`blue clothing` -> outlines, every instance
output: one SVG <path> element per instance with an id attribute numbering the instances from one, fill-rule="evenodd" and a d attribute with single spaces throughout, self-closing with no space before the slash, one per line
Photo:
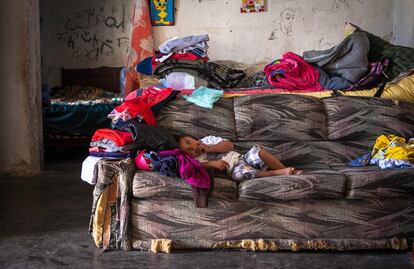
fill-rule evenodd
<path id="1" fill-rule="evenodd" d="M 409 162 L 410 161 L 404 160 L 399 160 L 391 158 L 383 159 L 374 158 L 370 160 L 370 164 L 378 165 L 381 169 L 385 169 L 402 168 L 410 168 L 414 167 L 414 165 Z"/>
<path id="2" fill-rule="evenodd" d="M 116 152 L 90 152 L 90 156 L 97 157 L 109 157 L 126 158 L 130 158 L 131 156 L 131 154 L 130 153 Z"/>
<path id="3" fill-rule="evenodd" d="M 339 76 L 330 76 L 322 69 L 314 66 L 314 67 L 319 73 L 319 77 L 318 81 L 322 86 L 324 89 L 335 90 L 342 90 L 347 89 L 352 86 L 352 82 L 351 84 L 348 80 Z"/>
<path id="4" fill-rule="evenodd" d="M 145 75 L 152 75 L 152 66 L 151 59 L 152 61 L 152 56 L 147 58 L 146 58 L 137 64 L 136 69 L 136 71 L 141 73 Z"/>
<path id="5" fill-rule="evenodd" d="M 371 157 L 371 153 L 368 153 L 358 157 L 355 159 L 348 162 L 347 165 L 353 167 L 358 167 L 367 166 L 369 164 Z"/>
<path id="6" fill-rule="evenodd" d="M 224 92 L 221 90 L 217 90 L 205 87 L 206 86 L 202 86 L 194 90 L 192 94 L 188 96 L 183 96 L 184 99 L 197 105 L 202 107 L 211 109 L 213 108 L 213 104 L 222 96 Z"/>

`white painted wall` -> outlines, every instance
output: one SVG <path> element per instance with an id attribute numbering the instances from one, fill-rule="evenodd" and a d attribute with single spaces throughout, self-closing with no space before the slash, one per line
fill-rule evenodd
<path id="1" fill-rule="evenodd" d="M 405 46 L 414 47 L 414 0 L 394 0 L 394 29 L 393 42 L 397 44 Z"/>
<path id="2" fill-rule="evenodd" d="M 39 172 L 42 164 L 42 137 L 40 71 L 40 36 L 38 0 L 16 0 L 14 1 L 0 1 L 0 78 L 0 124 L 1 128 L 0 135 L 0 174 L 8 173 L 15 174 L 31 174 Z"/>
<path id="3" fill-rule="evenodd" d="M 301 54 L 304 50 L 319 49 L 326 49 L 339 43 L 343 37 L 343 29 L 345 22 L 350 21 L 371 32 L 391 41 L 406 42 L 399 33 L 397 39 L 392 31 L 396 22 L 398 26 L 403 22 L 395 21 L 394 0 L 267 0 L 266 12 L 260 13 L 243 14 L 239 12 L 241 0 L 175 0 L 176 14 L 176 24 L 172 26 L 153 27 L 155 46 L 172 37 L 206 33 L 210 36 L 210 51 L 209 55 L 212 60 L 224 59 L 252 63 L 260 61 L 268 61 L 280 57 L 283 52 L 289 50 Z M 125 62 L 126 52 L 126 43 L 119 44 L 117 40 L 128 41 L 129 31 L 129 13 L 132 0 L 41 0 L 42 28 L 42 51 L 44 80 L 52 86 L 60 84 L 60 67 L 73 68 L 105 66 L 122 66 Z M 396 0 L 405 3 L 398 6 L 412 20 L 414 13 L 405 7 L 412 7 L 414 0 Z M 109 17 L 115 18 L 117 24 L 123 23 L 119 30 L 104 24 Z M 408 36 L 412 36 L 412 23 L 404 27 L 396 27 L 401 33 L 411 32 Z M 86 41 L 82 37 L 86 31 L 89 37 L 96 34 L 96 43 Z M 105 42 L 111 42 L 112 50 L 107 46 Z"/>
<path id="4" fill-rule="evenodd" d="M 284 52 L 288 50 L 301 54 L 304 50 L 328 48 L 335 45 L 343 39 L 343 30 L 345 22 L 350 21 L 374 33 L 388 38 L 392 37 L 393 9 L 392 0 L 290 0 L 267 0 L 267 12 L 245 14 L 239 12 L 241 1 L 237 0 L 220 1 L 216 0 L 182 0 L 177 2 L 176 25 L 172 27 L 157 27 L 154 32 L 156 45 L 165 40 L 174 36 L 183 36 L 193 34 L 208 33 L 210 37 L 210 55 L 212 59 L 228 59 L 251 63 L 264 60 L 268 61 L 279 57 Z"/>

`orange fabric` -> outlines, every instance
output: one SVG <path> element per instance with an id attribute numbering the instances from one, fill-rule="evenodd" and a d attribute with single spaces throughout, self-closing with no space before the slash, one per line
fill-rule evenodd
<path id="1" fill-rule="evenodd" d="M 125 96 L 129 93 L 138 88 L 139 88 L 139 76 L 134 67 L 142 60 L 148 57 L 153 56 L 153 41 L 150 17 L 149 13 L 149 9 L 147 0 L 134 0 L 133 7 L 131 11 L 131 22 L 130 47 L 126 65 L 127 69 L 125 81 Z"/>

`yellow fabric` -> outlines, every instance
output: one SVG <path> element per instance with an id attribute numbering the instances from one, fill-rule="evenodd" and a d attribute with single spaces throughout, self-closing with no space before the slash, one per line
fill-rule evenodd
<path id="1" fill-rule="evenodd" d="M 344 37 L 346 37 L 352 34 L 356 29 L 356 27 L 350 23 L 348 21 L 346 24 L 345 22 L 344 33 Z"/>
<path id="2" fill-rule="evenodd" d="M 171 252 L 172 244 L 172 240 L 166 239 L 155 239 L 151 241 L 151 252 L 155 253 L 160 252 L 169 253 Z"/>
<path id="3" fill-rule="evenodd" d="M 92 236 L 97 247 L 101 247 L 102 246 L 103 230 L 104 219 L 106 211 L 108 198 L 108 188 L 103 191 L 98 200 L 93 219 L 92 234 Z"/>
<path id="4" fill-rule="evenodd" d="M 412 140 L 407 143 L 406 142 L 405 138 L 394 135 L 380 135 L 376 140 L 372 153 L 372 158 L 381 159 L 379 160 L 386 159 L 405 160 L 410 162 L 414 164 L 414 141 Z"/>
<path id="5" fill-rule="evenodd" d="M 395 84 L 387 83 L 380 98 L 388 99 L 405 102 L 409 103 L 414 104 L 414 73 L 404 78 Z M 349 91 L 339 91 L 342 95 L 347 96 L 358 96 L 373 97 L 379 88 L 374 88 L 369 90 Z M 320 98 L 328 97 L 332 95 L 332 91 L 328 90 L 327 91 L 311 92 L 307 93 L 285 92 L 279 94 L 297 94 L 311 96 L 315 97 Z M 244 96 L 248 94 L 226 94 L 225 92 L 223 97 L 227 98 L 239 96 Z"/>

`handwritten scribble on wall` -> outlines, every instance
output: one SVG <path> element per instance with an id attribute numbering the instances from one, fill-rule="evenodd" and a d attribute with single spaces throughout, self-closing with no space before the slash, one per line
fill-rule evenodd
<path id="1" fill-rule="evenodd" d="M 62 53 L 70 53 L 72 63 L 98 63 L 102 57 L 128 53 L 129 43 L 129 39 L 127 31 L 128 17 L 125 11 L 125 5 L 123 5 L 107 7 L 102 6 L 98 8 L 90 7 L 79 10 L 72 10 L 66 13 L 63 19 L 58 22 L 58 29 L 55 35 L 60 44 L 62 44 Z M 108 29 L 116 30 L 116 35 L 111 31 L 104 31 Z"/>

